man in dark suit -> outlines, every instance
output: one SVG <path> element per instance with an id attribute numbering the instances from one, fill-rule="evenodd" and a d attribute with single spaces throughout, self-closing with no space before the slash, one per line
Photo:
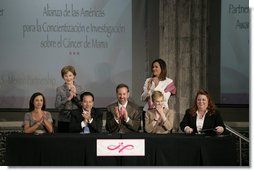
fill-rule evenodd
<path id="1" fill-rule="evenodd" d="M 119 84 L 116 88 L 116 92 L 117 102 L 114 103 L 107 106 L 106 125 L 106 130 L 110 133 L 117 133 L 117 132 L 121 133 L 138 132 L 140 128 L 141 124 L 141 111 L 139 107 L 134 103 L 128 100 L 129 96 L 129 89 L 127 85 L 123 84 Z"/>
<path id="2" fill-rule="evenodd" d="M 71 114 L 70 129 L 69 127 L 70 132 L 83 132 L 84 129 L 89 132 L 85 132 L 88 133 L 96 133 L 101 132 L 102 128 L 102 114 L 98 112 L 98 110 L 93 107 L 94 103 L 94 95 L 90 92 L 85 92 L 80 95 L 80 99 L 82 100 L 82 107 L 81 109 L 77 109 L 72 111 Z"/>

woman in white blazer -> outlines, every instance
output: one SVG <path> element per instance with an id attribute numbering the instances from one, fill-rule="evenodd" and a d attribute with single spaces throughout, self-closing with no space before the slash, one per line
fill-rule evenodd
<path id="1" fill-rule="evenodd" d="M 174 84 L 173 80 L 167 77 L 167 70 L 165 61 L 161 59 L 157 59 L 152 62 L 152 68 L 151 66 L 152 73 L 152 77 L 147 78 L 144 84 L 143 88 L 143 92 L 141 96 L 141 100 L 145 102 L 146 102 L 143 109 L 145 112 L 149 109 L 155 108 L 154 107 L 151 96 L 154 90 L 162 92 L 164 97 L 163 106 L 166 108 L 168 108 L 168 101 L 171 95 L 177 94 L 176 93 L 176 88 Z"/>

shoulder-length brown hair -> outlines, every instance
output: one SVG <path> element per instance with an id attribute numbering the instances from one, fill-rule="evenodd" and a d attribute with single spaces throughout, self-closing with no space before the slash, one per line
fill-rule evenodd
<path id="1" fill-rule="evenodd" d="M 75 77 L 77 75 L 76 71 L 74 67 L 70 65 L 66 66 L 64 66 L 61 70 L 61 75 L 63 79 L 65 77 L 63 76 L 69 72 L 71 72 Z"/>
<path id="2" fill-rule="evenodd" d="M 216 108 L 216 107 L 212 100 L 211 99 L 210 95 L 209 94 L 206 90 L 202 89 L 200 89 L 197 93 L 192 107 L 191 108 L 191 114 L 192 116 L 196 115 L 196 111 L 198 110 L 197 103 L 197 99 L 199 95 L 205 95 L 207 97 L 208 101 L 208 105 L 207 110 L 208 110 L 210 115 L 211 115 L 215 112 Z"/>
<path id="3" fill-rule="evenodd" d="M 157 59 L 153 61 L 151 66 L 151 70 L 153 70 L 153 66 L 155 62 L 159 63 L 161 70 L 161 72 L 159 76 L 159 80 L 163 80 L 162 81 L 166 79 L 167 74 L 167 70 L 165 61 L 161 59 Z"/>
<path id="4" fill-rule="evenodd" d="M 45 98 L 43 94 L 39 92 L 34 93 L 30 98 L 29 105 L 29 110 L 30 112 L 34 110 L 35 108 L 34 103 L 34 99 L 38 96 L 42 96 L 43 100 L 43 103 L 42 110 L 45 110 L 46 106 L 46 102 Z"/>

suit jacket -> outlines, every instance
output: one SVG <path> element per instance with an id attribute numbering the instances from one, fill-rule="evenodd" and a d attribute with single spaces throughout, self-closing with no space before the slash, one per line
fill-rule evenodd
<path id="1" fill-rule="evenodd" d="M 117 132 L 121 133 L 138 132 L 141 127 L 141 111 L 139 107 L 135 104 L 132 102 L 128 101 L 126 108 L 126 109 L 128 113 L 129 121 L 127 122 L 117 123 L 114 117 L 115 110 L 114 112 L 115 105 L 116 106 L 118 106 L 118 102 L 112 104 L 108 106 L 107 105 L 106 123 L 106 130 L 110 133 L 117 133 Z"/>
<path id="2" fill-rule="evenodd" d="M 222 118 L 219 111 L 217 109 L 212 115 L 210 111 L 209 111 L 206 113 L 202 129 L 212 129 L 218 126 L 222 126 L 224 129 L 225 131 L 225 126 L 223 122 Z M 183 118 L 180 124 L 180 127 L 183 132 L 184 132 L 184 128 L 187 126 L 191 127 L 193 129 L 193 133 L 197 133 L 196 121 L 197 115 L 192 116 L 190 112 L 190 109 L 187 109 Z"/>
<path id="3" fill-rule="evenodd" d="M 58 87 L 57 86 L 56 92 L 55 107 L 60 111 L 58 120 L 64 122 L 70 122 L 69 112 L 68 111 L 77 109 L 80 107 L 75 103 L 78 101 L 80 101 L 79 98 L 80 95 L 83 90 L 81 86 L 76 84 L 74 81 L 74 85 L 76 86 L 77 94 L 76 98 L 74 98 L 70 101 L 69 102 L 68 98 L 70 95 L 70 93 L 67 84 L 65 83 L 62 85 Z"/>
<path id="4" fill-rule="evenodd" d="M 69 127 L 69 131 L 72 132 L 82 132 L 83 130 L 81 126 L 81 123 L 84 119 L 82 115 L 83 111 L 83 109 L 76 109 L 71 111 L 71 119 Z M 93 119 L 92 123 L 88 123 L 88 127 L 89 127 L 91 133 L 97 133 L 101 132 L 102 128 L 102 114 L 98 112 L 98 110 L 94 108 L 92 108 L 91 112 L 91 116 Z"/>
<path id="5" fill-rule="evenodd" d="M 173 110 L 168 109 L 164 109 L 164 112 L 166 117 L 166 121 L 163 123 L 161 119 L 161 117 L 156 123 L 154 127 L 152 122 L 155 118 L 155 115 L 156 109 L 150 109 L 152 110 L 148 110 L 145 115 L 145 131 L 148 133 L 155 133 L 162 134 L 171 133 L 169 132 L 173 129 L 174 121 L 174 114 Z"/>
<path id="6" fill-rule="evenodd" d="M 64 83 L 64 84 L 58 87 L 57 86 L 56 92 L 55 107 L 59 110 L 64 110 L 62 109 L 71 110 L 76 109 L 79 107 L 72 101 L 68 101 L 68 96 L 69 98 L 70 94 L 68 87 L 66 83 Z M 79 96 L 83 90 L 82 87 L 74 82 L 74 84 L 76 88 L 77 92 L 77 96 L 76 96 L 79 100 Z"/>

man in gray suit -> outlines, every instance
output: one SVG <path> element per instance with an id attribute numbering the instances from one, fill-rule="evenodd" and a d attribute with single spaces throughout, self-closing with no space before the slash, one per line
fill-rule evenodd
<path id="1" fill-rule="evenodd" d="M 123 84 L 119 84 L 116 88 L 116 92 L 117 102 L 114 103 L 107 106 L 106 125 L 106 130 L 110 133 L 121 133 L 138 132 L 141 126 L 141 111 L 138 105 L 128 100 L 129 96 L 129 89 L 127 85 Z"/>

